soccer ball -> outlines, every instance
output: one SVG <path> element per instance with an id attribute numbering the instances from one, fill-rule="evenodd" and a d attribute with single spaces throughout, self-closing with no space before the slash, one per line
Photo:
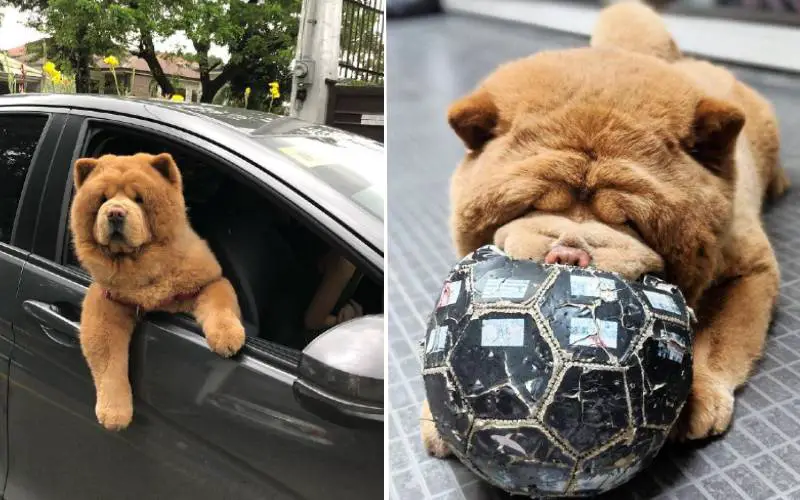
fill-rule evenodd
<path id="1" fill-rule="evenodd" d="M 484 246 L 460 261 L 451 271 L 432 314 L 423 346 L 423 376 L 429 405 L 439 433 L 458 458 L 483 479 L 511 493 L 535 497 L 596 495 L 626 482 L 651 462 L 662 446 L 688 397 L 692 376 L 692 314 L 678 288 L 649 275 L 636 282 L 628 282 L 616 274 L 593 269 L 541 264 L 526 260 L 514 260 L 494 246 Z"/>

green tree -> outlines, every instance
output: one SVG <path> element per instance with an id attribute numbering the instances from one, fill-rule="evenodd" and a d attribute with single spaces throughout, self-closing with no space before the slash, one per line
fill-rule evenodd
<path id="1" fill-rule="evenodd" d="M 64 67 L 69 67 L 75 74 L 75 85 L 77 93 L 88 93 L 90 89 L 90 71 L 94 55 L 119 54 L 124 51 L 132 20 L 126 8 L 117 2 L 109 0 L 4 0 L 3 4 L 14 6 L 31 14 L 30 25 L 39 31 L 48 34 L 47 40 L 40 44 L 29 44 L 34 53 L 44 56 Z"/>
<path id="2" fill-rule="evenodd" d="M 196 50 L 201 80 L 203 102 L 211 102 L 215 94 L 226 84 L 235 79 L 240 83 L 247 80 L 254 92 L 266 86 L 269 81 L 282 79 L 281 67 L 288 67 L 294 52 L 298 28 L 300 0 L 274 0 L 267 2 L 232 0 L 221 2 L 210 0 L 183 0 L 175 13 L 181 20 L 180 29 L 183 29 Z M 208 53 L 212 43 L 226 47 L 231 55 L 226 64 L 211 62 Z M 219 74 L 212 79 L 210 73 L 219 68 Z"/>
<path id="3" fill-rule="evenodd" d="M 272 0 L 268 1 L 248 0 L 176 0 L 166 5 L 155 0 L 131 0 L 127 3 L 131 10 L 138 30 L 136 44 L 138 48 L 135 54 L 145 59 L 164 93 L 169 94 L 174 93 L 174 88 L 161 70 L 152 41 L 155 36 L 168 36 L 178 31 L 183 32 L 191 42 L 196 54 L 184 57 L 197 62 L 200 75 L 203 102 L 211 102 L 216 93 L 224 86 L 234 80 L 241 81 L 247 75 L 264 75 L 265 69 L 288 65 L 292 56 L 297 34 L 300 0 Z M 231 55 L 226 63 L 208 54 L 212 44 L 226 47 Z M 275 80 L 281 79 L 283 73 L 273 70 L 265 75 Z"/>

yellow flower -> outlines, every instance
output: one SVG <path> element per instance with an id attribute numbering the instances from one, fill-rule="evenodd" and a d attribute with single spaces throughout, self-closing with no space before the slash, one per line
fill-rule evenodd
<path id="1" fill-rule="evenodd" d="M 280 98 L 279 83 L 276 81 L 273 82 L 269 83 L 269 90 L 270 96 L 274 99 Z"/>
<path id="2" fill-rule="evenodd" d="M 174 102 L 184 102 L 184 98 L 183 96 L 179 94 L 176 94 L 171 96 L 170 100 Z"/>
<path id="3" fill-rule="evenodd" d="M 119 66 L 119 61 L 115 56 L 111 55 L 109 55 L 103 59 L 103 62 L 112 68 Z"/>
<path id="4" fill-rule="evenodd" d="M 57 84 L 61 84 L 63 80 L 62 75 L 59 71 L 56 71 L 51 75 L 53 83 Z"/>
<path id="5" fill-rule="evenodd" d="M 244 90 L 245 97 L 249 97 L 249 96 L 251 93 L 251 89 L 250 87 L 246 87 L 245 92 Z"/>
<path id="6" fill-rule="evenodd" d="M 50 61 L 49 61 L 45 63 L 43 67 L 43 71 L 52 77 L 53 75 L 57 71 L 54 63 Z"/>

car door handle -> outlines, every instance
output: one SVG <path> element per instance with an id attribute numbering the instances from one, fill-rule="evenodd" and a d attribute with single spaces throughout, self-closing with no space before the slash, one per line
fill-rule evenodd
<path id="1" fill-rule="evenodd" d="M 27 300 L 23 302 L 23 309 L 31 316 L 39 322 L 43 331 L 53 342 L 66 347 L 77 347 L 79 344 L 78 339 L 80 327 L 80 323 L 71 320 L 63 315 L 57 306 L 43 302 L 34 300 Z"/>

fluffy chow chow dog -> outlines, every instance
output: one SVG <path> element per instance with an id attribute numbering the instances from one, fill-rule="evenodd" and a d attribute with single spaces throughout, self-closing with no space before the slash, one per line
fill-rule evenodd
<path id="1" fill-rule="evenodd" d="M 474 92 L 451 105 L 448 121 L 469 150 L 451 178 L 452 234 L 459 256 L 492 242 L 514 257 L 599 268 L 617 272 L 634 281 L 645 273 L 660 273 L 680 287 L 697 314 L 693 384 L 690 399 L 673 432 L 679 438 L 697 439 L 725 432 L 732 418 L 735 389 L 743 384 L 761 353 L 779 288 L 779 268 L 760 219 L 763 201 L 783 194 L 789 183 L 778 163 L 779 135 L 771 104 L 723 68 L 682 57 L 658 15 L 642 4 L 617 4 L 601 13 L 590 47 L 543 53 L 503 65 L 482 82 Z M 423 404 L 422 437 L 427 450 L 438 457 L 450 454 L 433 425 L 427 403 Z"/>
<path id="2" fill-rule="evenodd" d="M 123 429 L 130 424 L 133 412 L 131 388 L 128 377 L 129 343 L 137 321 L 144 311 L 191 312 L 201 325 L 211 349 L 222 356 L 231 356 L 241 349 L 245 339 L 237 298 L 233 287 L 222 275 L 220 266 L 205 242 L 191 229 L 186 215 L 180 171 L 170 154 L 139 154 L 128 156 L 105 155 L 98 159 L 83 158 L 76 161 L 73 174 L 76 190 L 71 209 L 71 229 L 77 257 L 93 279 L 82 305 L 80 343 L 94 380 L 97 395 L 96 416 L 101 424 L 111 430 Z"/>

